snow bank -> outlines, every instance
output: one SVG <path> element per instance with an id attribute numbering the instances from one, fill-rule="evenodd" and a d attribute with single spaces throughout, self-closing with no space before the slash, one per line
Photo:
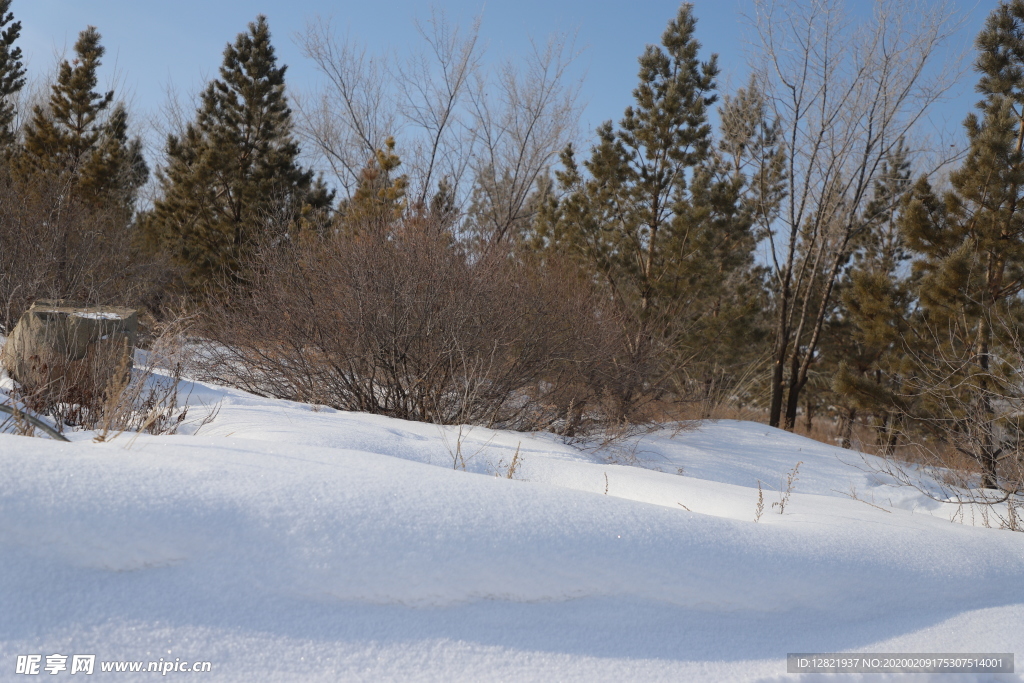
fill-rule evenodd
<path id="1" fill-rule="evenodd" d="M 128 438 L 97 445 L 81 433 L 71 445 L 0 434 L 0 680 L 10 675 L 17 654 L 94 653 L 101 660 L 175 658 L 212 661 L 217 680 L 794 680 L 784 674 L 787 651 L 1024 652 L 1024 535 L 951 523 L 903 490 L 892 491 L 843 451 L 752 423 L 721 423 L 673 436 L 665 431 L 607 449 L 580 450 L 551 436 L 445 428 L 264 399 L 199 383 L 189 400 L 221 408 L 216 419 L 193 435 Z M 804 464 L 784 515 L 770 506 L 780 495 L 772 489 L 799 460 Z M 758 479 L 765 483 L 765 513 L 754 523 Z M 503 478 L 517 451 L 520 465 L 514 480 Z M 987 680 L 946 675 L 939 680 Z"/>

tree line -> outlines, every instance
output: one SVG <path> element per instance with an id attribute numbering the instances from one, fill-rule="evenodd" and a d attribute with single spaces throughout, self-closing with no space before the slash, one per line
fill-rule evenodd
<path id="1" fill-rule="evenodd" d="M 852 21 L 841 1 L 757 0 L 750 20 L 755 50 L 749 81 L 729 94 L 720 92 L 717 56 L 703 54 L 694 7 L 685 3 L 639 59 L 638 82 L 623 116 L 580 140 L 570 39 L 557 36 L 522 59 L 485 69 L 477 24 L 462 30 L 437 14 L 418 26 L 424 50 L 408 60 L 387 59 L 334 34 L 328 21 L 311 21 L 299 45 L 324 78 L 321 91 L 291 98 L 263 15 L 226 46 L 220 69 L 166 139 L 151 170 L 125 104 L 97 87 L 104 50 L 96 27 L 85 29 L 41 98 L 29 103 L 11 0 L 0 0 L 0 324 L 8 331 L 32 300 L 41 296 L 137 306 L 159 319 L 184 306 L 200 315 L 206 375 L 260 393 L 421 420 L 554 430 L 570 438 L 591 429 L 660 419 L 716 417 L 738 410 L 790 431 L 816 418 L 836 423 L 840 445 L 959 458 L 988 487 L 1023 485 L 1020 440 L 1022 285 L 1024 281 L 1024 0 L 1006 0 L 993 10 L 975 41 L 976 107 L 964 120 L 968 149 L 959 155 L 930 139 L 923 124 L 959 77 L 943 58 L 958 17 L 941 7 L 923 17 L 905 0 L 878 0 L 870 17 Z"/>

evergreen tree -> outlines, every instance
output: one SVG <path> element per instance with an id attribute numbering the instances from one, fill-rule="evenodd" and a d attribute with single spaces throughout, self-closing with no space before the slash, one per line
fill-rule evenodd
<path id="1" fill-rule="evenodd" d="M 385 142 L 385 148 L 377 151 L 360 173 L 359 181 L 352 198 L 341 202 L 338 208 L 338 220 L 349 232 L 356 232 L 370 227 L 385 230 L 401 217 L 407 208 L 406 195 L 408 181 L 405 175 L 398 175 L 397 170 L 402 162 L 394 151 L 395 141 L 390 136 Z"/>
<path id="2" fill-rule="evenodd" d="M 72 62 L 65 60 L 60 64 L 56 81 L 51 88 L 48 106 L 35 105 L 32 119 L 27 126 L 25 134 L 25 152 L 22 165 L 27 172 L 78 172 L 99 141 L 103 131 L 103 114 L 114 98 L 114 92 L 99 93 L 95 89 L 98 83 L 97 71 L 105 50 L 100 43 L 100 35 L 92 25 L 80 34 L 74 46 L 76 57 Z"/>
<path id="3" fill-rule="evenodd" d="M 617 129 L 608 121 L 597 130 L 598 142 L 584 166 L 590 177 L 584 180 L 568 158 L 563 183 L 578 188 L 578 200 L 585 200 L 586 209 L 596 220 L 580 222 L 568 238 L 588 247 L 606 269 L 621 297 L 634 299 L 639 310 L 646 312 L 656 308 L 674 255 L 688 235 L 675 209 L 689 198 L 688 184 L 696 167 L 707 159 L 712 142 L 707 110 L 716 100 L 714 80 L 718 72 L 716 54 L 707 63 L 700 63 L 697 54 L 701 44 L 694 38 L 696 22 L 691 5 L 685 4 L 663 34 L 661 46 L 649 46 L 640 59 L 639 85 L 634 91 L 635 106 L 628 107 Z"/>
<path id="4" fill-rule="evenodd" d="M 679 220 L 688 230 L 691 248 L 680 267 L 687 275 L 679 284 L 680 291 L 687 292 L 693 301 L 689 312 L 690 324 L 684 346 L 691 361 L 685 375 L 701 385 L 700 397 L 709 406 L 736 390 L 735 383 L 762 358 L 762 342 L 767 332 L 764 268 L 755 263 L 754 252 L 759 236 L 754 229 L 755 215 L 774 212 L 782 194 L 785 156 L 777 122 L 769 121 L 766 101 L 757 80 L 753 79 L 733 96 L 724 96 L 719 112 L 721 124 L 717 143 L 706 161 L 694 169 L 690 201 L 678 204 Z"/>
<path id="5" fill-rule="evenodd" d="M 108 112 L 114 98 L 114 91 L 97 92 L 99 66 L 105 51 L 100 42 L 101 35 L 91 26 L 80 34 L 74 46 L 75 60 L 61 62 L 46 108 L 37 104 L 26 127 L 23 149 L 15 160 L 16 173 L 24 180 L 47 178 L 46 182 L 64 186 L 79 198 L 97 207 L 122 207 L 130 216 L 138 189 L 145 183 L 149 173 L 141 151 L 141 139 L 128 137 L 128 114 L 123 104 L 118 103 Z"/>
<path id="6" fill-rule="evenodd" d="M 46 104 L 34 106 L 31 119 L 25 124 L 23 144 L 11 151 L 10 172 L 24 203 L 42 214 L 38 229 L 39 242 L 47 244 L 38 258 L 53 274 L 47 275 L 44 290 L 52 297 L 111 299 L 112 288 L 97 283 L 113 281 L 110 273 L 98 273 L 116 263 L 116 271 L 124 275 L 131 257 L 125 245 L 131 244 L 136 195 L 149 174 L 141 152 L 141 140 L 129 138 L 127 112 L 122 104 L 114 104 L 114 92 L 98 92 L 98 72 L 104 52 L 99 32 L 92 26 L 81 32 L 74 46 L 75 59 L 61 61 Z"/>
<path id="7" fill-rule="evenodd" d="M 21 23 L 17 21 L 12 23 L 13 15 L 9 10 L 12 0 L 0 0 L 0 147 L 7 148 L 15 141 L 15 135 L 12 127 L 17 114 L 15 99 L 25 83 L 25 70 L 21 60 L 22 54 L 21 48 L 13 45 L 20 35 Z"/>
<path id="8" fill-rule="evenodd" d="M 1019 398 L 1022 357 L 1017 338 L 1022 320 L 1021 290 L 1024 285 L 1024 53 L 1024 0 L 1002 2 L 988 18 L 976 42 L 979 52 L 975 69 L 982 75 L 976 89 L 984 97 L 978 104 L 980 115 L 970 114 L 965 122 L 970 145 L 964 164 L 950 176 L 952 189 L 940 198 L 923 178 L 914 188 L 914 198 L 901 221 L 906 242 L 916 256 L 913 265 L 918 284 L 916 291 L 921 311 L 908 352 L 916 358 L 913 415 L 918 423 L 978 462 L 983 471 L 983 487 L 998 486 L 998 462 L 1010 444 L 1005 441 L 1018 432 L 1007 428 L 1007 407 Z"/>
<path id="9" fill-rule="evenodd" d="M 850 431 L 857 412 L 870 416 L 883 453 L 891 456 L 896 445 L 900 412 L 894 409 L 903 391 L 903 378 L 908 370 L 900 341 L 910 317 L 912 297 L 911 286 L 903 275 L 909 257 L 899 225 L 900 208 L 905 206 L 913 185 L 907 148 L 901 144 L 889 155 L 864 212 L 865 229 L 860 232 L 852 264 L 837 284 L 839 313 L 829 324 L 822 352 L 829 370 L 835 370 L 832 386 L 839 402 L 846 407 L 841 445 L 850 448 Z"/>
<path id="10" fill-rule="evenodd" d="M 608 121 L 597 130 L 598 140 L 581 170 L 572 147 L 566 149 L 556 176 L 565 197 L 540 206 L 535 241 L 550 249 L 575 257 L 582 267 L 604 282 L 627 320 L 629 347 L 621 365 L 635 369 L 633 379 L 623 385 L 620 398 L 625 406 L 642 387 L 658 387 L 672 381 L 681 392 L 684 384 L 709 382 L 706 371 L 695 371 L 694 356 L 729 335 L 742 336 L 741 326 L 732 326 L 747 306 L 760 300 L 757 293 L 749 292 L 743 305 L 725 292 L 732 286 L 735 294 L 754 281 L 752 252 L 756 243 L 750 212 L 742 197 L 750 176 L 743 164 L 751 157 L 738 149 L 771 131 L 756 121 L 746 126 L 738 124 L 744 114 L 764 115 L 763 108 L 746 98 L 725 106 L 733 125 L 721 149 L 715 149 L 708 114 L 716 99 L 717 57 L 701 63 L 692 6 L 684 3 L 663 34 L 661 46 L 649 46 L 640 59 L 639 84 L 633 93 L 635 101 L 617 127 Z"/>
<path id="11" fill-rule="evenodd" d="M 122 102 L 115 105 L 103 127 L 87 163 L 83 166 L 78 183 L 83 195 L 101 200 L 112 206 L 120 206 L 129 211 L 134 210 L 137 192 L 146 182 L 150 173 L 142 152 L 142 143 L 140 137 L 128 138 L 128 114 Z"/>
<path id="12" fill-rule="evenodd" d="M 163 194 L 143 223 L 147 245 L 165 250 L 187 269 L 188 284 L 197 289 L 207 288 L 225 276 L 244 281 L 244 261 L 259 241 L 276 238 L 296 229 L 303 210 L 326 210 L 334 198 L 311 172 L 298 165 L 299 148 L 292 134 L 292 120 L 285 93 L 285 66 L 278 66 L 266 18 L 261 15 L 225 49 L 219 78 L 211 82 L 202 94 L 197 114 L 181 136 L 170 135 L 166 145 L 167 165 L 159 175 Z"/>

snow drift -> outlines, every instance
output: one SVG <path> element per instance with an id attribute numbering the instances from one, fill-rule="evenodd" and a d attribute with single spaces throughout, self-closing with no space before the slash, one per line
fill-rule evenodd
<path id="1" fill-rule="evenodd" d="M 787 652 L 1024 652 L 1024 534 L 949 522 L 949 510 L 870 471 L 871 459 L 752 423 L 722 422 L 673 435 L 668 429 L 603 448 L 567 444 L 552 435 L 440 427 L 266 399 L 199 383 L 184 395 L 196 405 L 222 404 L 216 419 L 193 435 L 122 437 L 94 444 L 89 433 L 75 433 L 71 444 L 0 434 L 0 679 L 12 678 L 17 654 L 96 653 L 98 660 L 192 659 L 213 662 L 212 680 L 783 680 Z M 802 462 L 784 515 L 775 506 L 781 479 Z M 754 522 L 758 481 L 764 492 L 764 514 Z M 514 480 L 504 477 L 514 456 L 519 458 Z M 982 677 L 944 675 L 945 680 L 988 680 Z"/>

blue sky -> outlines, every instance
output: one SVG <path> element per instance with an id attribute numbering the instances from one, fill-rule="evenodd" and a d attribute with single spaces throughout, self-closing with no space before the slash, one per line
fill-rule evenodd
<path id="1" fill-rule="evenodd" d="M 343 2 L 321 0 L 181 0 L 175 3 L 132 0 L 14 0 L 12 10 L 23 25 L 21 44 L 28 58 L 31 77 L 51 74 L 55 66 L 55 53 L 73 45 L 79 31 L 89 24 L 97 26 L 108 50 L 102 76 L 109 80 L 117 74 L 129 93 L 137 117 L 157 111 L 165 97 L 165 87 L 171 83 L 181 92 L 197 91 L 216 72 L 225 46 L 259 13 L 267 14 L 280 60 L 289 65 L 288 83 L 304 90 L 316 86 L 317 75 L 299 53 L 292 36 L 314 15 L 331 16 L 338 28 L 349 31 L 372 48 L 386 45 L 398 49 L 416 38 L 412 20 L 429 16 L 431 4 L 406 0 Z M 482 33 L 491 58 L 525 53 L 531 36 L 541 40 L 553 32 L 578 30 L 577 46 L 584 49 L 579 61 L 580 74 L 586 74 L 581 95 L 587 105 L 582 126 L 586 130 L 606 119 L 619 119 L 636 81 L 636 59 L 648 43 L 655 43 L 680 4 L 672 0 L 642 0 L 638 2 L 589 2 L 574 0 L 447 0 L 434 5 L 462 24 L 469 24 L 475 15 L 482 14 Z M 719 82 L 726 93 L 746 80 L 743 11 L 750 8 L 749 0 L 694 1 L 699 36 L 706 55 L 717 51 L 723 72 Z M 964 0 L 959 4 L 966 20 L 961 41 L 971 41 L 995 3 Z M 940 114 L 954 128 L 970 107 L 973 76 L 967 74 L 957 99 Z"/>

